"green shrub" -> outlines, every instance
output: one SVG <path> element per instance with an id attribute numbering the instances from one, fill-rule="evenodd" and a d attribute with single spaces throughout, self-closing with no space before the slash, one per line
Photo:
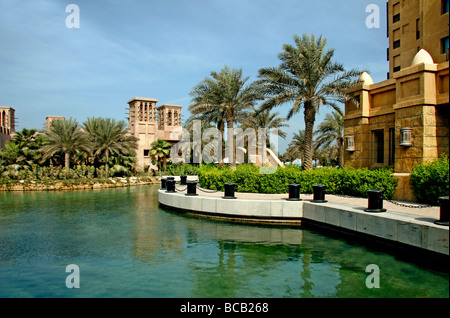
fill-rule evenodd
<path id="1" fill-rule="evenodd" d="M 420 164 L 414 166 L 411 173 L 410 184 L 412 190 L 419 202 L 426 203 L 434 205 L 438 205 L 438 200 L 440 196 L 449 196 L 449 158 L 445 155 L 431 162 L 427 162 Z"/>
<path id="2" fill-rule="evenodd" d="M 168 175 L 176 176 L 187 175 L 197 175 L 198 173 L 198 167 L 193 165 L 187 164 L 182 164 L 179 163 L 175 164 L 170 164 L 166 166 L 166 172 L 164 172 Z"/>
<path id="3" fill-rule="evenodd" d="M 275 194 L 287 193 L 289 184 L 296 183 L 300 184 L 302 193 L 312 193 L 314 185 L 321 184 L 326 186 L 327 193 L 336 194 L 342 194 L 360 197 L 367 197 L 367 190 L 374 189 L 383 190 L 385 198 L 390 199 L 396 189 L 398 182 L 396 178 L 392 176 L 392 170 L 386 169 L 371 170 L 367 169 L 337 168 L 329 168 L 329 167 L 304 171 L 300 168 L 295 166 L 287 166 L 284 168 L 278 168 L 274 174 L 259 174 L 259 167 L 249 164 L 237 165 L 236 170 L 232 170 L 227 167 L 207 166 L 203 166 L 198 170 L 199 184 L 204 188 L 223 191 L 223 183 L 236 183 L 238 192 L 262 193 Z"/>

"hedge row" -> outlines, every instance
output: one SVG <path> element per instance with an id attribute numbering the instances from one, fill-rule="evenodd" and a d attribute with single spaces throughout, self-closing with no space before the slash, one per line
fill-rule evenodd
<path id="1" fill-rule="evenodd" d="M 284 168 L 278 168 L 275 173 L 269 174 L 261 174 L 258 167 L 246 164 L 237 166 L 236 170 L 232 170 L 227 167 L 207 166 L 203 166 L 198 170 L 199 184 L 204 188 L 222 191 L 224 183 L 235 183 L 237 187 L 236 191 L 241 192 L 277 194 L 288 192 L 288 185 L 294 183 L 300 184 L 302 193 L 313 193 L 313 185 L 321 184 L 326 186 L 327 193 L 348 195 L 360 197 L 367 197 L 367 190 L 376 189 L 383 190 L 385 198 L 390 199 L 392 196 L 398 184 L 398 180 L 392 176 L 393 171 L 389 169 L 379 169 L 375 170 L 346 168 L 323 168 L 305 171 L 298 167 L 294 166 L 287 166 Z"/>
<path id="2" fill-rule="evenodd" d="M 450 189 L 449 182 L 449 158 L 445 155 L 431 162 L 428 162 L 414 166 L 411 173 L 410 184 L 412 190 L 419 202 L 435 205 L 439 205 L 438 198 L 444 196 L 449 196 Z"/>

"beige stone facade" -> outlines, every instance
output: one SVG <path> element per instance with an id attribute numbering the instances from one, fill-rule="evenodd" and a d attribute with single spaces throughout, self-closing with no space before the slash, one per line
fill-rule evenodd
<path id="1" fill-rule="evenodd" d="M 182 133 L 181 118 L 181 112 L 182 106 L 178 105 L 169 105 L 165 104 L 157 107 L 156 104 L 158 101 L 157 99 L 143 98 L 136 97 L 128 101 L 129 109 L 128 128 L 130 133 L 139 139 L 136 157 L 138 166 L 157 168 L 152 165 L 150 155 L 151 143 L 158 140 L 166 140 L 173 144 L 177 143 L 181 138 Z"/>
<path id="2" fill-rule="evenodd" d="M 360 168 L 367 167 L 371 168 L 386 167 L 393 168 L 399 181 L 398 191 L 393 195 L 395 199 L 415 200 L 409 185 L 409 173 L 414 165 L 437 158 L 443 154 L 449 154 L 449 67 L 448 56 L 437 49 L 442 43 L 441 39 L 449 35 L 448 22 L 444 24 L 440 21 L 448 18 L 448 12 L 442 13 L 441 8 L 445 1 L 435 0 L 397 1 L 388 2 L 389 13 L 390 51 L 390 79 L 375 84 L 367 73 L 362 74 L 358 85 L 348 91 L 360 100 L 359 108 L 349 101 L 345 104 L 344 131 L 346 140 L 344 160 L 346 166 Z M 393 49 L 393 34 L 399 25 L 405 25 L 414 21 L 417 14 L 421 17 L 420 27 L 421 33 L 417 40 L 411 41 L 409 31 L 402 32 L 400 47 Z M 400 56 L 400 69 L 393 57 Z M 431 54 L 426 50 L 423 46 L 430 47 Z M 399 14 L 399 18 L 393 19 L 394 14 Z M 419 48 L 412 49 L 413 44 Z"/>
<path id="3" fill-rule="evenodd" d="M 414 57 L 421 49 L 425 49 L 432 56 L 435 63 L 439 64 L 448 61 L 449 21 L 448 8 L 449 0 L 389 0 L 387 6 L 388 35 L 389 39 L 388 60 L 390 65 L 389 70 L 389 78 L 399 71 L 410 66 Z"/>
<path id="4" fill-rule="evenodd" d="M 15 111 L 12 107 L 4 106 L 0 106 L 0 148 L 10 141 L 11 138 L 15 131 Z"/>
<path id="5" fill-rule="evenodd" d="M 65 116 L 47 116 L 46 119 L 46 130 L 49 130 L 52 122 L 55 120 L 65 120 Z"/>

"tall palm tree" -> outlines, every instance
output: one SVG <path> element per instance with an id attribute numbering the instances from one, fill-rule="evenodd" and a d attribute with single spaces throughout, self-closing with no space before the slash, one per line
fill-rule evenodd
<path id="1" fill-rule="evenodd" d="M 317 130 L 314 132 L 318 136 L 315 142 L 315 149 L 324 148 L 329 148 L 335 144 L 337 145 L 339 166 L 343 167 L 344 143 L 344 121 L 342 116 L 338 111 L 334 111 L 330 114 L 327 114 L 323 122 L 319 125 Z"/>
<path id="2" fill-rule="evenodd" d="M 170 152 L 172 145 L 168 142 L 164 140 L 157 140 L 151 144 L 150 154 L 153 159 L 157 162 L 159 170 L 161 176 L 162 170 L 162 166 L 165 170 L 167 159 L 170 154 Z"/>
<path id="3" fill-rule="evenodd" d="M 189 108 L 194 114 L 206 114 L 210 113 L 215 114 L 215 118 L 223 118 L 227 125 L 227 145 L 233 148 L 229 150 L 228 156 L 234 159 L 229 161 L 231 166 L 235 167 L 235 149 L 233 140 L 234 136 L 233 130 L 235 122 L 243 117 L 242 114 L 245 110 L 254 105 L 256 101 L 262 98 L 258 85 L 254 83 L 247 84 L 249 77 L 243 77 L 242 69 L 232 69 L 227 65 L 219 72 L 211 72 L 211 77 L 205 79 L 193 88 L 191 95 L 193 97 L 192 104 Z"/>
<path id="4" fill-rule="evenodd" d="M 111 155 L 115 155 L 128 154 L 130 150 L 135 151 L 138 147 L 137 143 L 138 139 L 128 133 L 125 122 L 107 118 L 88 118 L 87 120 L 83 125 L 84 130 L 86 131 L 92 144 L 93 154 L 100 157 L 104 163 L 106 172 L 109 172 L 109 159 Z"/>
<path id="5" fill-rule="evenodd" d="M 44 161 L 56 154 L 60 152 L 64 154 L 65 158 L 65 168 L 70 168 L 70 158 L 72 154 L 82 151 L 91 152 L 91 144 L 87 134 L 79 128 L 79 126 L 75 119 L 69 118 L 70 119 L 53 120 L 49 129 L 44 135 L 45 142 L 41 148 L 43 155 L 42 161 Z"/>
<path id="6" fill-rule="evenodd" d="M 265 93 L 268 98 L 262 105 L 262 109 L 268 109 L 288 103 L 292 103 L 292 107 L 289 112 L 287 118 L 289 119 L 303 107 L 305 126 L 305 147 L 303 157 L 304 169 L 312 169 L 313 149 L 313 132 L 316 113 L 321 105 L 327 105 L 339 111 L 338 104 L 349 100 L 357 101 L 349 94 L 345 93 L 346 89 L 355 84 L 361 72 L 353 69 L 346 71 L 343 65 L 332 61 L 334 50 L 325 48 L 327 42 L 325 38 L 305 34 L 301 37 L 294 34 L 295 45 L 283 44 L 283 52 L 278 55 L 282 63 L 277 67 L 271 67 L 260 69 L 258 83 L 262 85 Z"/>

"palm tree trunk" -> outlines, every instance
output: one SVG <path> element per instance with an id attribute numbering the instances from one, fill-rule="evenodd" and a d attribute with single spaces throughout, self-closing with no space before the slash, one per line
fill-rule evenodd
<path id="1" fill-rule="evenodd" d="M 343 142 L 343 138 L 339 138 L 338 141 L 338 154 L 339 166 L 342 167 L 343 167 L 344 163 L 344 155 Z"/>
<path id="2" fill-rule="evenodd" d="M 219 161 L 221 163 L 223 163 L 223 160 L 225 156 L 224 138 L 225 123 L 222 119 L 218 124 L 217 126 L 221 136 L 220 135 L 221 140 L 219 141 L 221 141 L 220 145 L 221 149 L 221 157 Z"/>
<path id="3" fill-rule="evenodd" d="M 227 118 L 227 148 L 226 150 L 227 156 L 229 160 L 229 164 L 230 168 L 235 169 L 236 167 L 235 156 L 234 133 L 234 118 L 230 115 L 228 120 Z"/>
<path id="4" fill-rule="evenodd" d="M 109 163 L 108 165 L 109 157 L 109 151 L 107 150 L 105 150 L 105 170 L 108 177 L 109 177 Z"/>
<path id="5" fill-rule="evenodd" d="M 316 112 L 313 106 L 309 103 L 305 103 L 304 107 L 305 107 L 304 113 L 305 127 L 305 147 L 303 157 L 303 161 L 302 163 L 305 170 L 310 170 L 313 168 L 312 163 L 314 151 L 313 146 L 313 132 Z"/>
<path id="6" fill-rule="evenodd" d="M 65 154 L 65 168 L 68 170 L 70 167 L 70 154 L 71 153 L 67 152 Z"/>

